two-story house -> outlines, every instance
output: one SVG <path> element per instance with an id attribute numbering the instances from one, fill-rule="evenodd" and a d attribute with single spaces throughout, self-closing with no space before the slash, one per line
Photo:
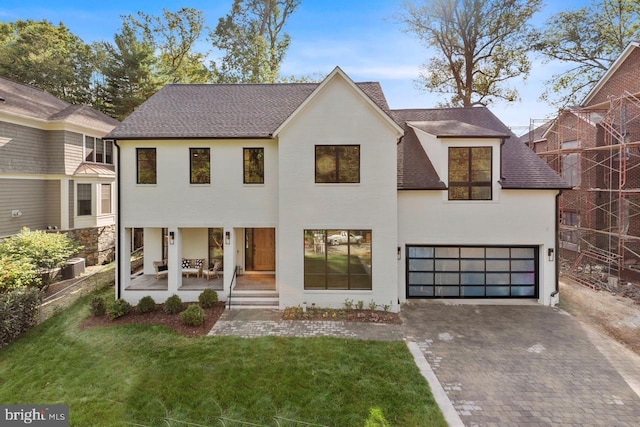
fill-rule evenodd
<path id="1" fill-rule="evenodd" d="M 355 83 L 338 67 L 320 83 L 287 84 L 169 85 L 160 90 L 107 136 L 118 146 L 119 222 L 117 296 L 134 303 L 147 294 L 161 302 L 173 293 L 190 302 L 207 286 L 218 290 L 222 299 L 270 301 L 279 308 L 296 305 L 341 306 L 346 300 L 372 302 L 396 311 L 407 298 L 455 297 L 460 298 L 532 298 L 548 305 L 556 288 L 555 266 L 556 196 L 567 184 L 515 137 L 487 108 L 428 110 L 390 110 L 379 83 Z M 144 274 L 132 277 L 130 265 L 132 230 L 144 228 Z"/>
<path id="2" fill-rule="evenodd" d="M 115 159 L 113 141 L 104 141 L 103 136 L 112 130 L 119 122 L 87 106 L 73 105 L 38 89 L 0 77 L 0 237 L 13 235 L 25 227 L 42 230 L 61 230 L 77 238 L 85 249 L 80 255 L 91 265 L 113 260 L 115 245 Z"/>

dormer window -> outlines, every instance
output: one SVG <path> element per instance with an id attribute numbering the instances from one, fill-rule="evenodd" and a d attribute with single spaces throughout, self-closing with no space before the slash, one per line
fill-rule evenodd
<path id="1" fill-rule="evenodd" d="M 492 147 L 449 147 L 448 178 L 449 196 L 449 200 L 492 200 Z"/>

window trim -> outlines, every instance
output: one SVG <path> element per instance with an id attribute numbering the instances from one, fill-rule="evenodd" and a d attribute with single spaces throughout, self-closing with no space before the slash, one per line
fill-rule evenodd
<path id="1" fill-rule="evenodd" d="M 318 144 L 314 146 L 314 182 L 317 184 L 357 184 L 361 183 L 361 145 L 357 144 Z M 357 147 L 358 167 L 357 180 L 351 181 L 342 181 L 339 176 L 340 168 L 340 157 L 338 149 L 345 147 Z M 335 168 L 335 181 L 319 181 L 318 162 L 318 149 L 321 148 L 332 147 L 336 149 L 335 154 L 334 166 Z"/>
<path id="2" fill-rule="evenodd" d="M 136 147 L 136 184 L 143 185 L 157 185 L 157 149 L 154 147 Z M 154 154 L 154 171 L 153 182 L 141 182 L 140 177 L 140 152 L 148 150 L 153 150 Z"/>
<path id="3" fill-rule="evenodd" d="M 111 183 L 100 183 L 99 188 L 100 186 L 100 214 L 105 215 L 109 215 L 113 214 L 113 187 Z M 109 189 L 108 193 L 109 195 L 108 202 L 109 210 L 107 211 L 104 210 L 104 207 L 106 199 L 104 197 L 104 189 L 106 185 Z"/>
<path id="4" fill-rule="evenodd" d="M 447 169 L 448 181 L 447 179 L 448 195 L 448 201 L 490 201 L 494 200 L 493 187 L 493 181 L 494 167 L 493 162 L 494 158 L 493 147 L 489 145 L 490 146 L 452 146 L 448 147 Z M 451 181 L 451 152 L 455 149 L 467 149 L 469 154 L 468 170 L 469 176 L 469 181 Z M 490 153 L 490 157 L 489 161 L 491 166 L 490 175 L 490 179 L 487 181 L 472 181 L 471 179 L 473 171 L 473 156 L 472 154 L 474 149 L 489 149 Z M 490 192 L 490 193 L 488 198 L 472 198 L 472 187 L 488 187 Z M 451 188 L 468 188 L 468 197 L 460 199 L 461 198 L 451 198 Z"/>
<path id="5" fill-rule="evenodd" d="M 265 183 L 265 159 L 264 157 L 265 151 L 264 147 L 243 147 L 243 155 L 242 159 L 243 165 L 243 184 L 252 185 L 260 185 Z M 247 164 L 246 153 L 250 150 L 261 150 L 262 153 L 261 166 L 258 171 L 258 174 L 262 181 L 257 182 L 253 181 L 247 181 L 247 175 L 248 171 L 247 168 Z"/>
<path id="6" fill-rule="evenodd" d="M 189 147 L 189 180 L 190 184 L 197 185 L 204 185 L 211 184 L 211 155 L 210 151 L 211 151 L 210 147 Z M 208 170 L 208 174 L 206 182 L 194 182 L 194 178 L 193 174 L 194 168 L 193 169 L 194 163 L 194 151 L 202 151 L 206 150 L 207 160 L 209 165 Z"/>

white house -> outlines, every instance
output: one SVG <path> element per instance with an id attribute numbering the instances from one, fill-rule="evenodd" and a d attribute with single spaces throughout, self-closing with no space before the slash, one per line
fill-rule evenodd
<path id="1" fill-rule="evenodd" d="M 338 307 L 348 299 L 386 306 L 395 311 L 407 298 L 534 298 L 547 305 L 556 287 L 556 195 L 567 185 L 485 108 L 426 110 L 390 110 L 378 83 L 355 83 L 338 67 L 319 84 L 168 85 L 152 97 L 107 136 L 118 146 L 118 255 L 117 296 L 134 303 L 148 294 L 159 302 L 176 293 L 185 301 L 195 301 L 203 288 L 217 289 L 222 300 L 231 300 L 231 304 L 284 307 L 306 303 Z M 130 252 L 133 229 L 144 228 L 144 271 L 132 277 Z"/>

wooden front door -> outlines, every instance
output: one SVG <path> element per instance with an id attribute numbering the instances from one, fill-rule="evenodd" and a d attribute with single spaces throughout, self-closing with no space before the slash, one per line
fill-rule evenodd
<path id="1" fill-rule="evenodd" d="M 253 231 L 253 269 L 259 271 L 275 271 L 275 228 L 255 228 Z"/>

